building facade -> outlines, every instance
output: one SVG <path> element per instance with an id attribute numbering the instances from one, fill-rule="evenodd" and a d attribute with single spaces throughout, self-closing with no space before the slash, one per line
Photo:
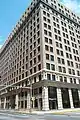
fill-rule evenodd
<path id="1" fill-rule="evenodd" d="M 22 109 L 45 110 L 59 109 L 70 108 L 79 108 L 80 106 L 80 17 L 79 17 L 67 8 L 61 4 L 56 0 L 33 0 L 33 1 L 29 7 L 25 12 L 6 41 L 3 47 L 1 48 L 0 53 L 0 104 L 0 108 L 7 109 L 11 108 L 14 109 Z"/>

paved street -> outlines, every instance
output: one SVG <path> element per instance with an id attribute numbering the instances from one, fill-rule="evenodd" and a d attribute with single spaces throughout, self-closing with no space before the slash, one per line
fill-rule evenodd
<path id="1" fill-rule="evenodd" d="M 12 113 L 6 112 L 1 112 L 0 115 L 0 120 L 80 120 L 80 113 L 69 113 L 65 115 L 61 115 L 47 114 L 42 114 L 44 115 L 40 114 L 42 115 L 37 115 L 23 114 Z"/>

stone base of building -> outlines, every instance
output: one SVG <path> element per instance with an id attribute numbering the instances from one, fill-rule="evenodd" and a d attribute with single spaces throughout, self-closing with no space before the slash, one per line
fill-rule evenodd
<path id="1" fill-rule="evenodd" d="M 41 111 L 56 110 L 64 109 L 75 108 L 79 108 L 80 106 L 80 94 L 79 94 L 80 92 L 76 87 L 72 88 L 70 86 L 66 87 L 67 85 L 64 87 L 65 86 L 61 86 L 59 87 L 57 83 L 58 82 L 53 82 L 53 84 L 50 84 L 52 83 L 47 81 L 47 83 L 43 81 L 35 84 L 37 84 L 38 85 L 33 85 L 32 94 L 32 96 L 30 90 L 25 89 L 21 89 L 21 88 L 15 91 L 11 91 L 2 96 L 0 96 L 0 108 L 5 109 L 13 109 L 17 110 L 21 109 L 22 111 L 22 109 L 29 110 L 36 110 Z"/>

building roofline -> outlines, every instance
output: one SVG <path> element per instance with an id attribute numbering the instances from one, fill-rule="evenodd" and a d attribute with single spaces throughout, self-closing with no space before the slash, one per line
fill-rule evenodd
<path id="1" fill-rule="evenodd" d="M 38 0 L 38 1 L 31 11 L 29 12 L 28 13 L 28 9 L 23 13 L 22 17 L 20 19 L 17 23 L 13 30 L 12 31 L 9 35 L 8 38 L 3 45 L 0 50 L 0 55 L 1 53 L 5 48 L 8 43 L 12 40 L 15 35 L 16 33 L 17 35 L 17 33 L 21 27 L 22 27 L 25 22 L 29 17 L 30 15 L 39 3 L 41 2 L 46 5 L 48 6 L 55 11 L 66 18 L 80 27 L 80 24 L 76 22 L 70 18 L 68 17 L 64 14 L 63 14 L 56 9 L 49 5 L 49 4 L 42 0 Z M 29 8 L 31 6 L 27 7 Z M 67 8 L 65 5 L 64 6 Z M 77 17 L 79 17 L 78 15 Z M 60 2 L 60 4 L 61 4 L 61 3 Z"/>

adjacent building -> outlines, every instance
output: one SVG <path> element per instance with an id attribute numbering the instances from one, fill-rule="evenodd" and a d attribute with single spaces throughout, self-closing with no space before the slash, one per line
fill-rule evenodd
<path id="1" fill-rule="evenodd" d="M 77 15 L 61 4 L 60 4 L 58 0 L 33 0 L 33 1 L 29 7 L 25 12 L 6 41 L 3 47 L 1 48 L 0 53 L 0 108 L 7 109 L 11 108 L 14 109 L 22 109 L 45 110 L 59 109 L 70 108 L 79 108 L 80 106 L 80 19 Z"/>

